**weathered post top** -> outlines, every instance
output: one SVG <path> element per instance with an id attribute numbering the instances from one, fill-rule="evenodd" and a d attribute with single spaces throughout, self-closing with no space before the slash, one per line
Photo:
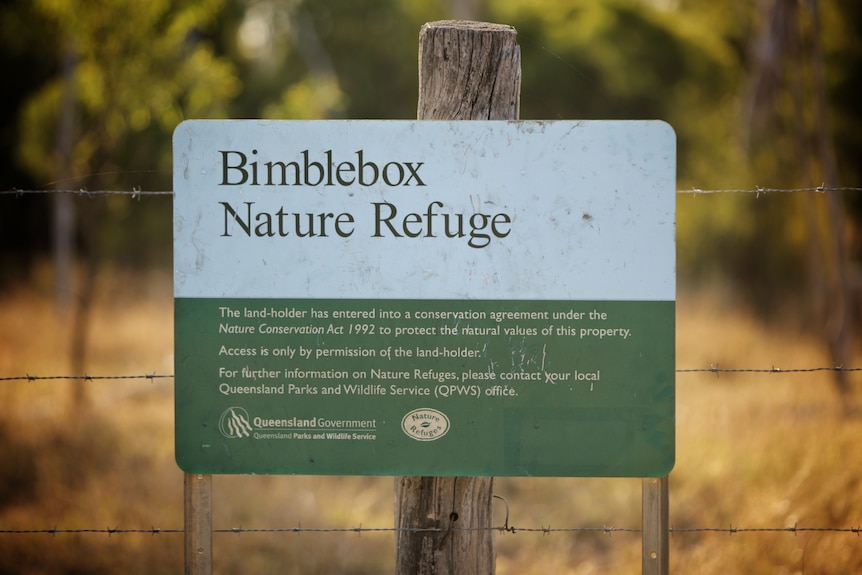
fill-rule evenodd
<path id="1" fill-rule="evenodd" d="M 515 120 L 519 118 L 521 70 L 520 65 L 520 49 L 516 42 L 516 30 L 511 26 L 479 22 L 447 20 L 428 23 L 421 27 L 419 49 L 419 101 L 417 118 L 427 120 Z"/>

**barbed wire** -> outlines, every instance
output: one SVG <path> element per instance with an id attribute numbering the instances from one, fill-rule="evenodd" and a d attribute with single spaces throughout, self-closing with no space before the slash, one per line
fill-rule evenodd
<path id="1" fill-rule="evenodd" d="M 767 194 L 778 193 L 782 194 L 791 193 L 818 192 L 817 193 L 848 191 L 857 192 L 862 191 L 862 187 L 847 187 L 843 186 L 839 187 L 825 186 L 794 188 L 783 189 L 779 188 L 768 188 L 757 186 L 753 188 L 727 189 L 703 189 L 699 188 L 683 189 L 677 190 L 677 194 L 715 194 L 726 193 L 749 194 Z"/>
<path id="2" fill-rule="evenodd" d="M 108 534 L 109 536 L 115 534 L 125 534 L 144 533 L 156 535 L 161 534 L 184 533 L 184 529 L 163 529 L 155 527 L 147 529 L 140 529 L 98 528 L 65 529 L 56 527 L 45 529 L 0 529 L 0 535 L 41 534 L 49 534 L 53 535 L 62 534 Z"/>
<path id="3" fill-rule="evenodd" d="M 813 192 L 817 193 L 836 192 L 862 192 L 862 187 L 844 186 L 823 186 L 792 188 L 775 188 L 756 186 L 750 188 L 722 189 L 706 189 L 693 187 L 688 189 L 680 189 L 675 192 L 680 195 L 687 194 L 701 195 L 729 193 L 738 194 L 780 194 Z M 0 190 L 0 195 L 22 196 L 27 195 L 66 194 L 89 197 L 108 195 L 130 196 L 134 199 L 146 196 L 171 196 L 175 194 L 172 190 L 160 190 L 150 191 L 138 189 L 126 190 L 97 190 L 75 189 L 52 189 L 48 190 L 32 189 L 12 189 L 10 190 Z"/>
<path id="4" fill-rule="evenodd" d="M 754 373 L 763 374 L 793 374 L 823 372 L 857 372 L 862 371 L 862 367 L 846 367 L 842 366 L 798 368 L 782 368 L 775 366 L 767 368 L 723 368 L 716 365 L 701 368 L 683 368 L 674 370 L 679 374 L 703 373 L 724 374 Z M 105 375 L 50 375 L 44 376 L 28 374 L 17 376 L 0 376 L 0 381 L 27 381 L 52 380 L 81 380 L 85 381 L 145 379 L 150 380 L 175 378 L 175 374 L 158 374 L 154 372 L 149 374 Z"/>
<path id="5" fill-rule="evenodd" d="M 472 532 L 481 531 L 491 531 L 514 534 L 521 533 L 535 533 L 546 535 L 557 533 L 602 533 L 608 535 L 619 533 L 639 534 L 643 532 L 643 528 L 629 528 L 604 525 L 600 527 L 521 527 L 501 525 L 492 527 L 455 528 L 365 527 L 361 526 L 355 527 L 283 527 L 261 528 L 235 527 L 213 529 L 212 534 L 297 533 L 335 533 L 397 533 L 401 532 L 422 533 L 444 533 L 450 531 Z M 862 533 L 862 526 L 852 527 L 801 527 L 797 525 L 780 527 L 735 527 L 731 525 L 727 527 L 668 527 L 668 534 L 720 533 L 729 535 L 751 533 L 789 533 L 796 534 L 809 532 L 854 534 L 858 536 Z M 184 529 L 164 529 L 156 527 L 131 529 L 122 529 L 118 527 L 67 529 L 55 527 L 43 529 L 0 529 L 0 535 L 42 534 L 47 535 L 76 534 L 145 534 L 156 535 L 185 533 Z"/>
<path id="6" fill-rule="evenodd" d="M 174 378 L 174 374 L 161 374 L 151 373 L 153 374 L 129 375 L 91 375 L 87 374 L 81 375 L 58 375 L 40 376 L 28 374 L 21 376 L 0 377 L 0 381 L 26 381 L 49 380 L 81 380 L 85 381 L 106 380 L 148 379 L 149 380 Z"/>
<path id="7" fill-rule="evenodd" d="M 13 189 L 11 190 L 0 190 L 0 195 L 12 195 L 16 196 L 33 195 L 60 194 L 66 194 L 90 197 L 105 195 L 115 195 L 136 197 L 151 196 L 174 196 L 173 190 L 164 190 L 148 191 L 139 189 L 125 190 L 96 190 L 74 189 L 57 189 L 49 190 L 27 189 Z"/>
<path id="8" fill-rule="evenodd" d="M 722 368 L 715 365 L 705 368 L 697 368 L 677 369 L 675 373 L 713 373 L 717 374 L 726 373 L 768 373 L 772 374 L 777 373 L 787 374 L 800 373 L 827 372 L 853 372 L 862 371 L 862 368 L 856 367 L 846 367 L 842 366 L 824 367 L 796 368 L 782 368 L 775 366 L 768 368 Z"/>

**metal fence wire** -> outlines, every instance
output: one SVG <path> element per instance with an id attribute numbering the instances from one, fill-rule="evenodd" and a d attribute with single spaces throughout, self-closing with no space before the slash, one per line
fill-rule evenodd
<path id="1" fill-rule="evenodd" d="M 729 193 L 762 195 L 771 194 L 846 192 L 862 192 L 862 187 L 852 187 L 846 186 L 834 187 L 824 186 L 793 188 L 775 188 L 755 186 L 749 188 L 727 189 L 710 189 L 693 187 L 688 189 L 679 189 L 676 193 L 681 195 L 692 194 L 696 195 Z M 129 196 L 134 199 L 149 196 L 173 196 L 173 190 L 163 190 L 149 191 L 137 189 L 127 190 L 90 190 L 82 189 L 58 189 L 52 190 L 30 189 L 22 189 L 0 190 L 0 195 L 17 196 L 55 194 L 67 194 L 90 197 L 105 195 L 112 195 Z"/>

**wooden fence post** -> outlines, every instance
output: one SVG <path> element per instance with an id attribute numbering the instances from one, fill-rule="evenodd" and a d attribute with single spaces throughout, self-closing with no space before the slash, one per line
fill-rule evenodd
<path id="1" fill-rule="evenodd" d="M 516 42 L 516 31 L 510 26 L 464 21 L 442 21 L 425 24 L 421 29 L 419 47 L 419 93 L 417 119 L 422 120 L 517 120 L 519 116 L 520 94 L 520 49 Z M 495 573 L 495 551 L 492 524 L 493 477 L 401 477 L 395 479 L 396 549 L 396 575 L 436 574 L 487 575 Z"/>

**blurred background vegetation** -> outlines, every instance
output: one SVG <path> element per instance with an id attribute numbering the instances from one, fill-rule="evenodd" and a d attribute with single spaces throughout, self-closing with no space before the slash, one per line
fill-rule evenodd
<path id="1" fill-rule="evenodd" d="M 411 119 L 416 115 L 418 34 L 423 22 L 450 18 L 485 20 L 515 26 L 523 55 L 521 119 L 663 119 L 678 135 L 678 190 L 862 187 L 862 35 L 862 4 L 856 0 L 334 0 L 4 0 L 0 5 L 0 58 L 7 88 L 0 92 L 0 190 L 171 190 L 171 131 L 186 118 Z M 835 193 L 678 195 L 678 356 L 691 368 L 720 363 L 762 367 L 772 360 L 804 367 L 851 362 L 853 323 L 858 327 L 862 213 L 862 192 Z M 171 198 L 27 193 L 0 199 L 0 376 L 17 376 L 32 368 L 47 373 L 171 373 Z M 674 525 L 857 525 L 862 509 L 862 480 L 854 466 L 862 418 L 833 418 L 834 397 L 817 384 L 830 374 L 765 386 L 755 375 L 703 374 L 678 386 L 678 463 L 672 478 Z M 0 387 L 0 527 L 17 528 L 181 526 L 182 481 L 174 460 L 171 382 L 74 383 L 70 408 L 57 382 L 16 382 Z M 311 525 L 391 524 L 391 480 L 378 478 L 217 477 L 218 525 Z M 54 573 L 179 572 L 182 559 L 182 538 L 93 537 L 0 536 L 0 572 Z M 809 538 L 781 534 L 726 538 L 674 536 L 672 557 L 682 572 L 721 573 L 750 566 L 757 572 L 854 572 L 862 566 L 862 549 L 838 535 Z M 315 538 L 305 533 L 292 539 L 225 535 L 216 545 L 221 572 L 330 573 L 383 573 L 392 560 L 392 539 Z M 638 524 L 639 485 L 604 479 L 578 482 L 531 479 L 498 482 L 524 524 Z M 576 557 L 580 573 L 627 572 L 640 561 L 639 540 L 610 542 L 609 536 L 542 537 L 540 543 L 506 534 L 498 537 L 500 571 L 526 573 L 564 572 Z M 43 291 L 56 277 L 58 307 L 69 306 L 73 315 L 55 314 Z M 156 299 L 126 297 L 144 289 Z M 710 298 L 686 296 L 707 289 Z M 355 547 L 371 549 L 357 560 Z"/>
<path id="2" fill-rule="evenodd" d="M 217 0 L 6 0 L 0 8 L 0 57 L 10 82 L 0 107 L 0 190 L 29 189 L 98 190 L 171 190 L 171 131 L 186 118 L 410 119 L 416 116 L 418 31 L 424 22 L 448 18 L 484 20 L 514 25 L 522 51 L 522 119 L 662 119 L 673 125 L 678 137 L 678 189 L 845 188 L 839 192 L 784 194 L 723 193 L 708 200 L 695 192 L 678 195 L 678 274 L 680 290 L 705 289 L 768 320 L 819 333 L 836 365 L 846 365 L 862 312 L 859 263 L 862 251 L 862 133 L 862 41 L 853 26 L 862 18 L 862 5 L 852 0 L 762 0 L 744 3 L 685 0 Z M 170 195 L 130 203 L 125 196 L 24 195 L 0 208 L 0 290 L 28 281 L 37 265 L 51 262 L 58 308 L 73 312 L 72 367 L 83 367 L 88 317 L 99 269 L 170 270 L 172 242 Z M 840 391 L 849 391 L 845 374 L 837 374 Z"/>
<path id="3" fill-rule="evenodd" d="M 0 182 L 1 189 L 171 190 L 171 130 L 185 118 L 295 118 L 408 119 L 416 117 L 418 29 L 426 21 L 457 17 L 508 23 L 518 30 L 523 60 L 522 119 L 666 119 L 678 134 L 679 189 L 792 188 L 824 185 L 859 187 L 862 177 L 862 109 L 857 102 L 862 85 L 862 42 L 855 29 L 862 7 L 852 0 L 762 0 L 758 2 L 700 2 L 696 0 L 607 0 L 586 3 L 561 0 L 115 0 L 6 0 L 0 9 L 0 56 L 10 87 L 3 91 Z M 840 215 L 831 214 L 825 197 L 780 198 L 731 193 L 705 203 L 695 195 L 679 196 L 679 271 L 682 285 L 717 285 L 767 315 L 790 311 L 794 317 L 810 321 L 829 292 L 822 279 L 841 272 L 852 285 L 858 278 L 860 193 L 838 197 Z M 126 201 L 27 196 L 0 212 L 0 286 L 26 278 L 34 263 L 63 248 L 50 244 L 69 236 L 77 253 L 92 265 L 167 266 L 171 247 L 170 201 L 148 200 L 135 207 L 132 219 Z"/>

